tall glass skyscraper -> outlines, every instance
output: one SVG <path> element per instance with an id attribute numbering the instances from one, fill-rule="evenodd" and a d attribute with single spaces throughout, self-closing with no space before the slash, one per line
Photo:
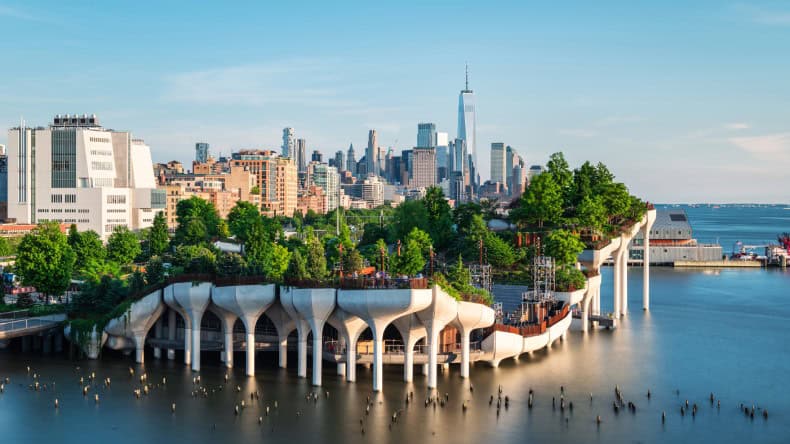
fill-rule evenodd
<path id="1" fill-rule="evenodd" d="M 467 153 L 470 157 L 475 170 L 476 168 L 477 159 L 476 140 L 476 119 L 474 93 L 469 89 L 468 68 L 467 66 L 465 89 L 461 91 L 459 95 L 458 118 L 458 126 L 457 137 L 464 140 Z"/>

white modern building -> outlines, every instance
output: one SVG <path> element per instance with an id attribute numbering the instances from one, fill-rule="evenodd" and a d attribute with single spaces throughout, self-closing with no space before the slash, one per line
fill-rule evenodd
<path id="1" fill-rule="evenodd" d="M 310 166 L 311 172 L 311 183 L 322 188 L 325 192 L 326 200 L 326 210 L 331 211 L 337 208 L 339 204 L 339 174 L 337 168 L 331 165 L 331 167 L 324 163 L 313 162 Z"/>
<path id="2" fill-rule="evenodd" d="M 36 223 L 49 220 L 76 225 L 80 231 L 93 230 L 106 239 L 118 225 L 137 230 L 151 226 L 156 213 L 164 208 L 166 201 L 165 190 L 156 190 L 150 148 L 141 140 L 132 138 L 131 133 L 102 128 L 95 115 L 57 115 L 49 127 L 29 128 L 23 122 L 20 127 L 9 129 L 8 184 L 8 217 L 19 223 Z"/>

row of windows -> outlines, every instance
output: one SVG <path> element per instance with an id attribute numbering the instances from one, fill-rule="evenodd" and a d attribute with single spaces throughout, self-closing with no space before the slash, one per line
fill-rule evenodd
<path id="1" fill-rule="evenodd" d="M 104 171 L 112 171 L 113 169 L 113 162 L 112 162 L 91 161 L 91 166 L 93 170 Z"/>
<path id="2" fill-rule="evenodd" d="M 110 139 L 109 138 L 101 137 L 91 137 L 89 138 L 90 142 L 103 143 L 110 143 Z"/>
<path id="3" fill-rule="evenodd" d="M 125 226 L 127 225 L 125 224 L 106 224 L 105 227 L 105 231 L 110 232 L 112 232 L 116 227 Z"/>
<path id="4" fill-rule="evenodd" d="M 60 194 L 54 194 L 52 195 L 51 196 L 51 203 L 76 203 L 76 195 L 74 194 L 68 194 L 64 195 Z"/>
<path id="5" fill-rule="evenodd" d="M 126 213 L 126 209 L 109 209 L 105 211 L 107 212 L 105 213 Z"/>
<path id="6" fill-rule="evenodd" d="M 114 154 L 110 151 L 102 150 L 91 150 L 91 154 L 97 156 L 111 156 Z"/>
<path id="7" fill-rule="evenodd" d="M 110 223 L 125 223 L 126 221 L 126 219 L 107 219 L 107 222 Z"/>
<path id="8" fill-rule="evenodd" d="M 108 195 L 107 198 L 107 203 L 110 204 L 125 204 L 126 202 L 126 195 Z"/>

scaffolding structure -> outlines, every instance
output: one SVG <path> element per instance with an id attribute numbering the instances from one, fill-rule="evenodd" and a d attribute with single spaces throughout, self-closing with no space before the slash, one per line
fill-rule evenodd
<path id="1" fill-rule="evenodd" d="M 554 258 L 547 256 L 535 256 L 532 267 L 533 281 L 533 285 L 531 290 L 523 293 L 522 298 L 524 302 L 536 302 L 553 301 L 554 297 L 555 283 L 555 263 Z"/>
<path id="2" fill-rule="evenodd" d="M 478 288 L 484 289 L 490 293 L 492 292 L 492 281 L 491 264 L 473 264 L 468 267 L 471 276 L 471 280 L 470 284 Z"/>

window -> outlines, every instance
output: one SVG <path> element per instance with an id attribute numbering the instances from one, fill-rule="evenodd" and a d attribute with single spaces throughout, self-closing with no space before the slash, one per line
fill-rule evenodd
<path id="1" fill-rule="evenodd" d="M 126 202 L 126 196 L 124 195 L 108 195 L 107 198 L 107 204 L 125 204 Z"/>
<path id="2" fill-rule="evenodd" d="M 101 161 L 91 161 L 91 166 L 93 170 L 102 171 L 112 171 L 113 169 L 113 162 Z"/>

